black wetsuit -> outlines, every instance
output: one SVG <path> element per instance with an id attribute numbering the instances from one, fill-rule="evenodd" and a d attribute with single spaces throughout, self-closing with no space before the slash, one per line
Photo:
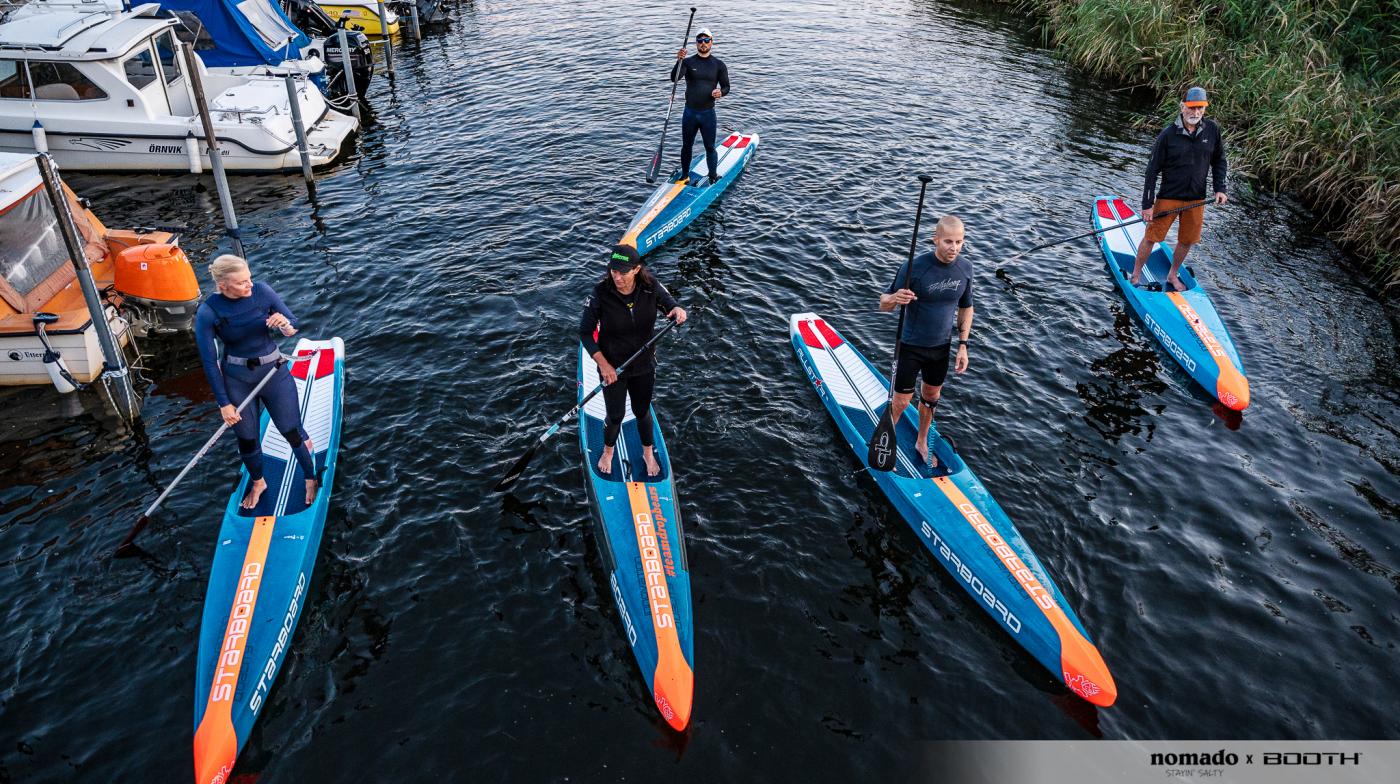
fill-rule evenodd
<path id="1" fill-rule="evenodd" d="M 632 293 L 624 296 L 618 292 L 610 277 L 597 284 L 587 302 L 579 325 L 579 338 L 590 356 L 600 351 L 611 366 L 617 368 L 639 350 L 653 336 L 658 315 L 671 312 L 679 304 L 659 281 L 640 273 Z M 654 439 L 650 404 L 655 380 L 655 350 L 654 346 L 619 374 L 618 382 L 603 388 L 607 412 L 604 431 L 604 445 L 615 446 L 625 412 L 626 398 L 630 397 L 642 445 L 652 447 Z"/>
<path id="2" fill-rule="evenodd" d="M 681 157 L 681 176 L 685 177 L 689 175 L 692 158 L 692 148 L 697 130 L 701 133 L 705 147 L 708 172 L 713 180 L 717 172 L 717 151 L 716 147 L 717 117 L 714 109 L 715 101 L 712 92 L 718 87 L 723 95 L 727 95 L 730 89 L 727 66 L 715 56 L 701 57 L 697 54 L 677 62 L 671 73 L 671 81 L 676 81 L 683 75 L 686 80 L 685 108 L 682 119 L 683 143 Z"/>

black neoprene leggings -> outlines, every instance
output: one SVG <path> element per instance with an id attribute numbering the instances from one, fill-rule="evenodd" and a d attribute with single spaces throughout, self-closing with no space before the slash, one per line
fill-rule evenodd
<path id="1" fill-rule="evenodd" d="M 605 387 L 603 391 L 606 407 L 606 416 L 604 432 L 604 444 L 608 447 L 615 447 L 625 412 L 626 399 L 630 397 L 633 412 L 636 419 L 642 446 L 653 446 L 653 428 L 651 406 L 655 380 L 654 372 L 619 378 L 616 382 Z"/>

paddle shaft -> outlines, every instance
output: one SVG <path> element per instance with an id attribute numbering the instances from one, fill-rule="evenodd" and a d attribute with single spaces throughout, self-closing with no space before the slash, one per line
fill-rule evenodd
<path id="1" fill-rule="evenodd" d="M 912 274 L 912 266 L 917 247 L 918 234 L 925 197 L 926 188 L 931 179 L 928 175 L 920 175 L 921 187 L 910 250 L 908 256 L 904 285 L 897 288 L 907 288 Z M 892 381 L 889 403 L 893 400 L 894 390 L 893 380 L 896 375 L 902 340 L 902 331 L 906 315 L 907 304 L 900 306 L 890 377 Z"/>
<path id="2" fill-rule="evenodd" d="M 664 144 L 669 128 L 669 122 L 672 116 L 675 96 L 680 81 L 679 74 L 673 84 L 665 122 L 663 126 L 663 132 L 647 176 L 647 183 L 653 182 L 658 175 L 664 150 Z M 683 41 L 683 46 L 687 46 L 689 42 L 689 34 L 693 24 L 693 20 L 697 7 L 691 7 L 689 19 Z"/>
<path id="3" fill-rule="evenodd" d="M 873 470 L 888 471 L 894 470 L 897 459 L 895 424 L 893 416 L 894 380 L 897 376 L 897 372 L 907 305 L 903 303 L 900 308 L 890 375 L 892 383 L 883 413 L 869 441 L 866 462 Z M 919 199 L 907 262 L 907 269 L 902 286 L 896 285 L 896 291 L 907 288 L 910 281 L 927 186 L 932 178 L 927 175 L 918 175 L 921 185 Z"/>
<path id="4" fill-rule="evenodd" d="M 1035 251 L 1087 237 L 1096 235 L 1117 228 L 1143 222 L 1141 215 L 1137 215 L 1133 219 L 1102 228 L 1035 246 L 1024 251 L 1019 252 L 1002 263 L 1008 263 Z M 1198 208 L 1210 204 L 1210 200 L 1194 203 L 1160 212 L 1154 213 L 1154 220 L 1158 217 Z"/>
<path id="5" fill-rule="evenodd" d="M 503 479 L 498 482 L 494 489 L 498 492 L 503 490 L 515 482 L 524 471 L 530 459 L 542 444 L 556 432 L 607 385 L 600 383 L 577 404 L 540 436 L 511 468 Z M 667 325 L 657 332 L 635 353 L 614 370 L 619 375 L 636 360 L 648 351 L 664 334 L 677 325 L 676 321 L 668 319 Z"/>

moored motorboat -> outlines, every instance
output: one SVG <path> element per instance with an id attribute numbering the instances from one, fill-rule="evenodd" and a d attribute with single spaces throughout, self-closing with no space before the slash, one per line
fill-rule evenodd
<path id="1" fill-rule="evenodd" d="M 53 384 L 63 392 L 92 381 L 102 372 L 104 359 L 93 319 L 59 230 L 58 219 L 33 154 L 0 153 L 0 269 L 0 386 Z M 62 188 L 97 290 L 107 292 L 102 308 L 118 345 L 126 345 L 134 334 L 189 329 L 199 299 L 197 280 L 174 235 L 161 230 L 110 230 L 63 184 Z"/>
<path id="2" fill-rule="evenodd" d="M 0 25 L 0 97 L 21 100 L 0 100 L 0 152 L 49 151 L 66 170 L 175 171 L 209 167 L 208 150 L 176 29 L 177 20 L 162 16 L 158 5 L 150 2 L 127 11 L 86 13 L 62 10 L 26 15 Z M 195 58 L 226 168 L 231 171 L 299 170 L 301 166 L 287 88 L 281 77 L 219 73 L 206 68 Z M 332 109 L 318 88 L 303 80 L 296 89 L 297 102 L 306 128 L 312 166 L 324 166 L 337 160 L 347 139 L 359 127 L 355 118 Z"/>

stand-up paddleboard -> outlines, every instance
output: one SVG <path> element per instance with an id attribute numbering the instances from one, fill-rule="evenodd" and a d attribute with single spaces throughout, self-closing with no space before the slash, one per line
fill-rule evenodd
<path id="1" fill-rule="evenodd" d="M 757 150 L 759 135 L 734 132 L 728 135 L 718 146 L 717 182 L 711 184 L 708 180 L 708 165 L 703 152 L 695 157 L 687 182 L 676 182 L 677 176 L 659 186 L 636 213 L 620 242 L 634 245 L 640 255 L 644 255 L 681 231 L 721 195 L 746 166 Z"/>
<path id="2" fill-rule="evenodd" d="M 580 441 L 585 481 L 599 526 L 611 589 L 631 647 L 662 717 L 678 732 L 689 724 L 693 698 L 693 630 L 690 583 L 680 514 L 668 454 L 657 414 L 653 407 L 654 451 L 662 472 L 653 477 L 647 476 L 637 422 L 628 402 L 610 473 L 602 474 L 596 466 L 601 455 L 606 412 L 602 394 L 587 402 L 580 414 Z M 600 384 L 596 364 L 579 345 L 578 400 Z"/>
<path id="3" fill-rule="evenodd" d="M 931 469 L 916 455 L 917 407 L 911 404 L 896 425 L 896 470 L 868 472 L 925 545 L 974 599 L 1020 644 L 1078 695 L 1095 705 L 1110 706 L 1118 693 L 1108 668 L 1080 622 L 1014 525 L 950 444 L 933 429 L 930 441 L 940 467 Z M 867 448 L 888 400 L 889 382 L 852 345 L 814 313 L 801 313 L 790 316 L 790 339 L 803 367 L 825 405 L 861 463 L 866 466 Z"/>
<path id="4" fill-rule="evenodd" d="M 1147 260 L 1141 282 L 1159 290 L 1134 287 L 1129 281 L 1134 266 L 1137 249 L 1145 234 L 1145 225 L 1140 221 L 1124 227 L 1118 224 L 1138 216 L 1121 198 L 1104 196 L 1096 199 L 1093 214 L 1095 229 L 1109 229 L 1099 234 L 1099 242 L 1108 270 L 1133 310 L 1163 347 L 1198 383 L 1230 409 L 1241 411 L 1248 406 L 1250 396 L 1248 382 L 1238 353 L 1208 294 L 1195 278 L 1189 264 L 1184 264 L 1177 276 L 1187 289 L 1180 292 L 1167 290 L 1166 281 L 1172 258 L 1172 249 L 1166 242 L 1159 243 Z"/>
<path id="5" fill-rule="evenodd" d="M 310 507 L 305 502 L 305 478 L 285 439 L 270 423 L 265 411 L 261 421 L 266 489 L 254 510 L 240 509 L 250 478 L 246 470 L 227 503 L 213 562 L 200 631 L 195 702 L 194 764 L 197 784 L 220 784 L 228 780 L 237 756 L 247 740 L 290 647 L 301 610 L 308 600 L 308 590 L 329 505 L 341 432 L 341 414 L 344 380 L 344 345 L 340 338 L 323 341 L 299 340 L 295 356 L 304 356 L 316 349 L 324 349 L 311 358 L 290 363 L 299 398 L 304 429 L 310 437 L 321 487 Z"/>

